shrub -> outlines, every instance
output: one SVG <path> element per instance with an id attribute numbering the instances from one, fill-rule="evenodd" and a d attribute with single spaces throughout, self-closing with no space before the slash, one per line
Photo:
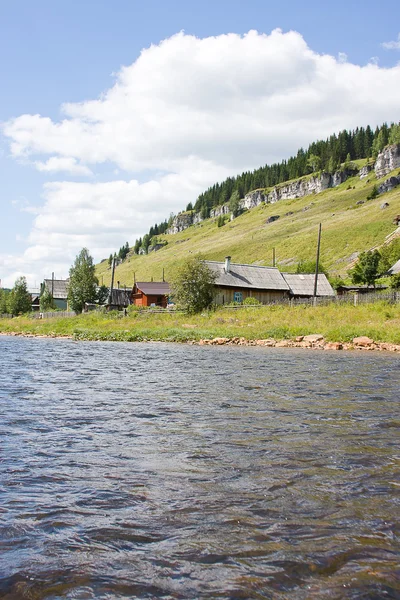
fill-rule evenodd
<path id="1" fill-rule="evenodd" d="M 253 297 L 248 297 L 243 301 L 243 305 L 250 306 L 261 305 L 261 302 L 257 299 Z"/>

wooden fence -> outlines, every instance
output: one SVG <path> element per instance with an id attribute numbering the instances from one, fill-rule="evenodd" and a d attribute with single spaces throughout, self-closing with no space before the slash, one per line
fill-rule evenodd
<path id="1" fill-rule="evenodd" d="M 351 304 L 355 306 L 362 304 L 370 304 L 385 301 L 392 304 L 400 303 L 400 291 L 393 290 L 386 292 L 352 293 L 341 295 L 325 297 L 309 298 L 283 298 L 275 300 L 267 305 L 259 304 L 250 305 L 250 304 L 225 305 L 222 307 L 226 309 L 255 308 L 261 308 L 265 306 L 285 306 L 289 307 L 296 306 L 325 306 L 333 304 Z"/>

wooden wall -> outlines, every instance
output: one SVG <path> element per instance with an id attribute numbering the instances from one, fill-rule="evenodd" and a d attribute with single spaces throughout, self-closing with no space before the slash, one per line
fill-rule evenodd
<path id="1" fill-rule="evenodd" d="M 224 288 L 220 287 L 217 289 L 216 302 L 218 304 L 228 304 L 235 301 L 235 292 L 242 292 L 242 302 L 248 297 L 251 297 L 256 299 L 263 304 L 267 304 L 286 297 L 288 294 L 284 291 L 258 291 L 236 288 Z"/>

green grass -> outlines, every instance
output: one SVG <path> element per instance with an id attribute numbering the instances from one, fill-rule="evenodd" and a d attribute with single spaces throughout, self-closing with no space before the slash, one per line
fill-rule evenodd
<path id="1" fill-rule="evenodd" d="M 358 336 L 365 335 L 379 342 L 400 343 L 400 304 L 392 305 L 384 302 L 374 304 L 354 306 L 350 305 L 332 305 L 316 307 L 304 307 L 264 306 L 260 308 L 221 309 L 200 315 L 190 316 L 180 313 L 152 313 L 148 311 L 130 313 L 128 317 L 95 313 L 91 313 L 70 318 L 58 318 L 39 320 L 26 317 L 20 317 L 12 319 L 0 319 L 0 332 L 55 336 L 70 336 L 76 339 L 122 341 L 165 341 L 184 342 L 216 337 L 243 337 L 249 340 L 270 338 L 281 339 L 291 339 L 297 336 L 316 333 L 321 334 L 329 341 L 348 342 Z"/>
<path id="2" fill-rule="evenodd" d="M 373 171 L 368 178 L 361 180 L 357 175 L 336 188 L 298 199 L 281 201 L 274 204 L 262 205 L 246 212 L 219 229 L 215 219 L 209 219 L 176 235 L 162 235 L 157 237 L 168 241 L 168 245 L 158 251 L 145 256 L 130 255 L 116 270 L 115 280 L 131 287 L 135 276 L 137 281 L 161 280 L 164 267 L 166 280 L 185 259 L 193 254 L 202 253 L 208 260 L 223 260 L 226 255 L 231 255 L 232 262 L 265 265 L 272 265 L 273 248 L 275 248 L 278 266 L 281 270 L 293 271 L 299 260 L 315 259 L 318 225 L 322 223 L 321 261 L 331 274 L 345 276 L 356 253 L 382 245 L 386 237 L 394 231 L 393 218 L 400 213 L 400 187 L 371 201 L 365 200 L 377 182 Z M 106 260 L 97 265 L 97 273 L 101 283 L 110 284 L 111 271 Z M 269 224 L 265 222 L 271 215 L 279 215 L 281 219 Z M 382 210 L 379 206 L 384 202 L 389 202 L 389 208 Z M 357 201 L 365 201 L 360 206 Z"/>

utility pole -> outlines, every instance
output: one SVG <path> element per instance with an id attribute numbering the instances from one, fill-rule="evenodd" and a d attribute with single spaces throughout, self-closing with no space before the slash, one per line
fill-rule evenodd
<path id="1" fill-rule="evenodd" d="M 276 265 L 276 258 L 275 247 L 273 247 L 273 267 L 277 266 Z"/>
<path id="2" fill-rule="evenodd" d="M 314 305 L 316 302 L 317 291 L 318 281 L 318 277 L 319 261 L 320 251 L 321 233 L 322 225 L 320 222 L 319 226 L 318 241 L 317 246 L 316 267 L 315 271 L 314 292 L 313 296 L 314 300 Z"/>
<path id="3" fill-rule="evenodd" d="M 114 282 L 115 264 L 115 258 L 113 258 L 112 263 L 112 271 L 111 282 L 109 300 L 109 305 L 113 304 L 112 303 L 113 288 Z"/>

